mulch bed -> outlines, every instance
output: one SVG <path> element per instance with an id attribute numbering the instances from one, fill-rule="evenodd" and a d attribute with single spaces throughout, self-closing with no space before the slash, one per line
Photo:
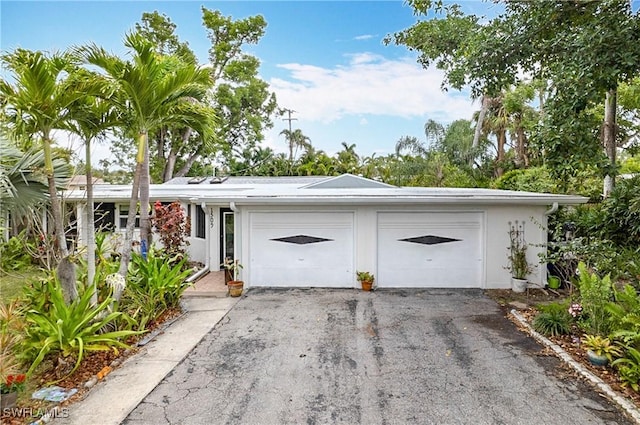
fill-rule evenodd
<path id="1" fill-rule="evenodd" d="M 554 337 L 545 337 L 559 346 L 577 362 L 603 381 L 622 397 L 626 398 L 640 409 L 640 394 L 629 387 L 623 387 L 617 376 L 615 369 L 609 366 L 603 367 L 594 366 L 587 360 L 586 350 L 581 347 L 578 338 L 583 335 L 565 335 Z M 547 290 L 531 289 L 526 293 L 519 294 L 509 290 L 485 290 L 486 294 L 500 304 L 504 309 L 506 315 L 524 332 L 528 332 L 508 313 L 513 307 L 509 304 L 514 301 L 528 305 L 526 309 L 517 309 L 530 325 L 537 312 L 533 306 L 543 303 L 560 301 L 570 296 L 568 290 L 559 290 L 554 293 Z M 577 376 L 582 378 L 582 376 L 567 364 L 566 368 L 573 377 Z M 556 355 L 552 350 L 545 348 L 549 355 Z"/>
<path id="2" fill-rule="evenodd" d="M 85 388 L 85 383 L 95 378 L 99 381 L 106 378 L 109 373 L 121 365 L 124 360 L 138 352 L 137 343 L 167 323 L 180 316 L 183 312 L 177 308 L 165 312 L 157 319 L 148 325 L 149 332 L 126 341 L 132 348 L 124 350 L 92 352 L 86 353 L 78 369 L 72 374 L 58 381 L 60 379 L 53 368 L 53 364 L 49 362 L 46 370 L 30 378 L 25 392 L 20 395 L 16 408 L 17 416 L 0 412 L 0 423 L 8 425 L 16 425 L 29 424 L 37 420 L 41 415 L 51 411 L 55 406 L 65 408 L 86 397 L 91 388 Z M 39 388 L 54 385 L 67 389 L 76 389 L 79 391 L 65 401 L 58 403 L 33 399 L 29 396 Z M 68 366 L 73 369 L 74 362 Z"/>

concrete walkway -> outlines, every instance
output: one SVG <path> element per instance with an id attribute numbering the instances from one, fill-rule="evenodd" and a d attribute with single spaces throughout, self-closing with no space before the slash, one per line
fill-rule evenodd
<path id="1" fill-rule="evenodd" d="M 162 333 L 146 345 L 135 355 L 129 358 L 118 368 L 93 388 L 85 399 L 69 406 L 69 417 L 55 419 L 54 424 L 88 425 L 86 424 L 115 425 L 120 424 L 129 414 L 182 360 L 228 312 L 241 298 L 203 297 L 184 299 L 185 314 Z"/>

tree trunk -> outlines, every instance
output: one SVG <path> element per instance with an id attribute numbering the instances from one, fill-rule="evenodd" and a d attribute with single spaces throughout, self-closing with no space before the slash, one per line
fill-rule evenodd
<path id="1" fill-rule="evenodd" d="M 182 138 L 182 144 L 176 149 L 172 148 L 167 158 L 163 172 L 163 182 L 166 182 L 172 179 L 174 176 L 179 177 L 186 175 L 195 161 L 191 162 L 188 168 L 184 171 L 182 175 L 174 174 L 178 155 L 182 149 L 187 143 L 192 134 L 193 130 L 187 127 L 181 136 Z M 185 168 L 183 166 L 181 170 Z"/>
<path id="2" fill-rule="evenodd" d="M 183 177 L 188 173 L 195 162 L 199 159 L 201 155 L 200 155 L 199 151 L 196 151 L 186 160 L 184 164 L 178 172 L 176 172 L 175 177 Z"/>
<path id="3" fill-rule="evenodd" d="M 479 112 L 473 139 L 472 144 L 472 150 L 475 151 L 479 146 L 480 139 L 482 135 L 482 130 L 485 117 L 489 108 L 490 100 L 489 96 L 483 95 L 481 102 L 481 108 Z M 473 166 L 475 153 L 473 154 L 469 162 L 469 166 Z"/>
<path id="4" fill-rule="evenodd" d="M 506 132 L 507 131 L 503 128 L 496 132 L 497 138 L 497 154 L 496 161 L 498 165 L 496 169 L 496 177 L 500 177 L 504 172 L 502 165 L 503 160 L 504 162 L 505 154 Z"/>
<path id="5" fill-rule="evenodd" d="M 95 306 L 98 300 L 97 295 L 97 291 L 95 288 L 95 253 L 96 249 L 95 242 L 94 204 L 93 193 L 93 182 L 91 162 L 91 139 L 85 140 L 85 154 L 86 152 L 85 163 L 86 189 L 87 193 L 87 204 L 85 214 L 87 233 L 86 241 L 87 245 L 87 283 L 89 290 L 94 291 L 91 300 L 91 304 Z"/>
<path id="6" fill-rule="evenodd" d="M 145 131 L 138 136 L 143 139 L 142 141 L 142 148 L 144 153 L 143 157 L 141 174 L 140 179 L 140 234 L 141 252 L 145 259 L 151 244 L 151 225 L 149 213 L 150 204 L 149 197 L 149 187 L 150 183 L 149 166 L 148 135 Z"/>
<path id="7" fill-rule="evenodd" d="M 610 164 L 610 169 L 613 169 L 616 163 L 616 120 L 617 98 L 617 89 L 612 89 L 607 91 L 605 101 L 605 111 L 603 135 L 603 145 Z M 607 198 L 613 190 L 615 183 L 615 175 L 607 174 L 604 179 L 603 190 L 603 197 Z"/>
<path id="8" fill-rule="evenodd" d="M 528 167 L 529 163 L 528 156 L 526 152 L 526 148 L 527 140 L 526 135 L 520 121 L 517 121 L 517 126 L 515 131 L 516 135 L 516 157 L 515 162 L 518 167 Z"/>
<path id="9" fill-rule="evenodd" d="M 48 134 L 44 134 L 42 142 L 43 146 L 45 171 L 47 176 L 48 187 L 51 205 L 51 212 L 54 226 L 54 230 L 59 253 L 62 260 L 68 261 L 69 253 L 67 246 L 61 203 L 58 197 L 54 175 L 52 154 L 51 147 L 51 142 Z M 74 274 L 73 276 L 68 275 L 60 281 L 61 286 L 64 296 L 66 302 L 69 303 L 78 297 L 78 293 Z"/>
<path id="10" fill-rule="evenodd" d="M 140 184 L 143 167 L 140 151 L 137 156 L 136 165 L 134 176 L 127 220 L 121 255 L 119 271 L 117 272 L 125 279 L 126 279 L 131 256 L 134 230 L 135 228 L 135 221 L 140 189 Z M 117 302 L 120 298 L 123 291 L 116 289 L 113 296 Z"/>

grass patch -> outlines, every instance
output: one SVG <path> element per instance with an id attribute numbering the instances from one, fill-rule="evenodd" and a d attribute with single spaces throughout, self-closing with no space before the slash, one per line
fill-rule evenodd
<path id="1" fill-rule="evenodd" d="M 45 275 L 42 269 L 35 267 L 30 267 L 23 270 L 0 274 L 0 296 L 5 303 L 10 301 L 16 298 L 20 295 L 25 284 Z"/>

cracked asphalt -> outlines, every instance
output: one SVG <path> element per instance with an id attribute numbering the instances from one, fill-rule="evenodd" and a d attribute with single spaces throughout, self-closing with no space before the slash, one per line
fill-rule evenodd
<path id="1" fill-rule="evenodd" d="M 127 417 L 123 424 L 414 424 L 633 424 L 618 408 L 566 370 L 557 358 L 544 355 L 542 346 L 515 328 L 496 304 L 478 290 L 382 290 L 369 293 L 360 291 L 316 289 L 266 290 L 251 290 L 195 348 Z"/>

